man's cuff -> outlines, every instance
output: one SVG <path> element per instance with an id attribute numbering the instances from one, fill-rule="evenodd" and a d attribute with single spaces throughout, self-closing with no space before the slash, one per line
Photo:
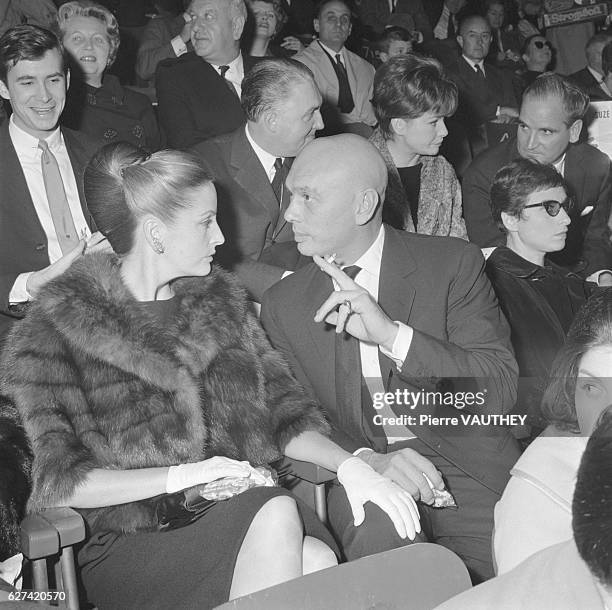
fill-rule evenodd
<path id="1" fill-rule="evenodd" d="M 410 348 L 413 336 L 413 328 L 398 321 L 393 321 L 398 327 L 398 331 L 390 353 L 381 346 L 380 349 L 383 354 L 394 361 L 398 370 L 401 370 Z"/>
<path id="2" fill-rule="evenodd" d="M 187 47 L 180 36 L 173 38 L 170 42 L 175 54 L 178 57 L 186 53 L 187 53 Z"/>
<path id="3" fill-rule="evenodd" d="M 27 282 L 32 273 L 33 272 L 29 272 L 18 275 L 12 288 L 9 294 L 9 303 L 21 303 L 30 301 L 34 297 L 26 290 Z"/>
<path id="4" fill-rule="evenodd" d="M 368 447 L 361 447 L 354 451 L 352 455 L 357 457 L 361 454 L 367 451 L 372 452 L 374 452 L 374 450 Z"/>
<path id="5" fill-rule="evenodd" d="M 284 271 L 281 277 L 281 279 L 284 279 L 289 276 L 293 274 L 294 272 L 295 271 L 287 270 L 285 271 Z"/>
<path id="6" fill-rule="evenodd" d="M 587 281 L 593 282 L 599 285 L 602 274 L 611 275 L 612 275 L 612 270 L 606 269 L 603 269 L 596 271 L 587 277 L 586 280 Z"/>

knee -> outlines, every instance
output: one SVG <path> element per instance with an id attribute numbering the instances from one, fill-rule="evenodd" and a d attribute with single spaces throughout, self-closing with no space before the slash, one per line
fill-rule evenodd
<path id="1" fill-rule="evenodd" d="M 309 536 L 305 536 L 303 546 L 303 574 L 307 574 L 331 567 L 337 565 L 337 559 L 335 554 L 329 546 L 320 540 Z"/>
<path id="2" fill-rule="evenodd" d="M 252 525 L 256 526 L 260 525 L 270 532 L 271 537 L 283 532 L 287 535 L 294 535 L 297 533 L 302 536 L 302 526 L 301 521 L 296 503 L 294 499 L 288 496 L 277 496 L 267 501 L 261 508 L 256 515 Z"/>

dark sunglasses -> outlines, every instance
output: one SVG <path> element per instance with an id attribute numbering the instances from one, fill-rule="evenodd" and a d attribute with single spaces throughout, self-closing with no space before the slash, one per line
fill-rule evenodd
<path id="1" fill-rule="evenodd" d="M 554 200 L 549 200 L 534 204 L 524 206 L 524 209 L 531 208 L 539 207 L 543 207 L 550 217 L 556 217 L 559 213 L 562 208 L 569 214 L 573 207 L 573 202 L 570 197 L 561 202 Z"/>
<path id="2" fill-rule="evenodd" d="M 545 46 L 549 48 L 552 52 L 552 46 L 550 42 L 546 41 L 547 42 L 541 41 L 534 41 L 534 45 L 537 49 L 542 50 Z"/>

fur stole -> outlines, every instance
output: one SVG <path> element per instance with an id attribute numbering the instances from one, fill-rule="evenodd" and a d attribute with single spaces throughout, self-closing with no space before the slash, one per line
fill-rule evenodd
<path id="1" fill-rule="evenodd" d="M 248 307 L 245 292 L 228 273 L 215 270 L 208 276 L 175 281 L 176 315 L 164 326 L 134 299 L 121 279 L 119 259 L 111 254 L 91 254 L 76 262 L 64 275 L 46 285 L 24 320 L 16 326 L 7 341 L 3 362 L 2 388 L 15 402 L 33 446 L 33 489 L 28 508 L 34 510 L 64 502 L 93 468 L 134 469 L 198 461 L 218 454 L 256 464 L 266 463 L 281 456 L 287 441 L 304 430 L 329 430 L 321 411 L 294 380 L 281 356 L 271 348 L 256 319 Z M 155 527 L 155 499 L 86 511 L 91 528 L 131 532 Z"/>

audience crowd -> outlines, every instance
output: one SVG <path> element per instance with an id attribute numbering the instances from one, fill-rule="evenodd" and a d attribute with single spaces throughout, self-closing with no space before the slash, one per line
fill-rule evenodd
<path id="1" fill-rule="evenodd" d="M 474 586 L 440 608 L 612 608 L 612 165 L 609 156 L 589 142 L 589 123 L 612 109 L 612 32 L 606 19 L 552 26 L 545 13 L 574 5 L 531 0 L 153 0 L 131 3 L 107 0 L 0 0 L 0 605 L 15 589 L 31 586 L 20 550 L 19 523 L 28 513 L 69 506 L 82 515 L 88 535 L 75 554 L 84 599 L 98 608 L 207 608 L 342 563 L 419 542 L 441 544 L 462 559 Z M 318 519 L 306 494 L 286 484 L 287 459 L 310 462 L 336 474 L 326 488 L 327 523 Z"/>

